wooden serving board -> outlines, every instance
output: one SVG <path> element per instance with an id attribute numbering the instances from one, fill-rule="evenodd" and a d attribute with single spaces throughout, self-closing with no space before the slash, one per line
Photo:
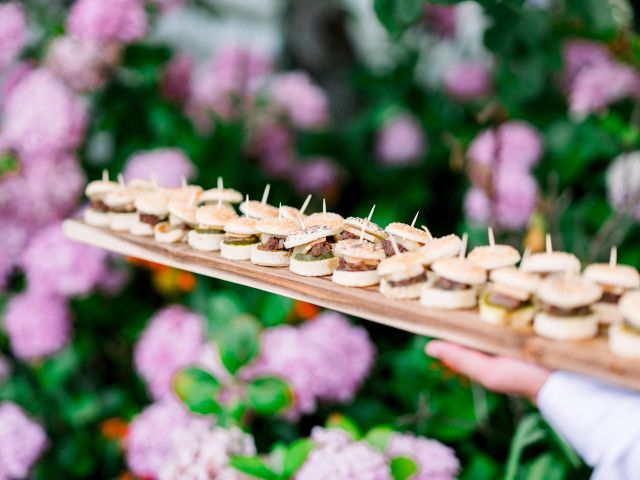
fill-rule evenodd
<path id="1" fill-rule="evenodd" d="M 151 239 L 90 226 L 78 219 L 69 219 L 62 224 L 66 237 L 117 253 L 220 279 L 303 301 L 420 335 L 444 339 L 490 353 L 522 358 L 552 369 L 561 369 L 589 375 L 610 383 L 640 391 L 640 362 L 617 357 L 609 351 L 606 334 L 592 340 L 577 342 L 557 342 L 538 337 L 529 332 L 488 325 L 480 320 L 477 310 L 448 311 L 428 309 L 416 301 L 394 300 L 384 297 L 374 288 L 362 289 L 345 287 L 332 283 L 328 277 L 320 278 L 302 277 L 291 273 L 288 269 L 256 266 L 247 261 L 233 261 L 221 258 L 219 253 L 198 252 L 185 244 L 160 244 Z"/>

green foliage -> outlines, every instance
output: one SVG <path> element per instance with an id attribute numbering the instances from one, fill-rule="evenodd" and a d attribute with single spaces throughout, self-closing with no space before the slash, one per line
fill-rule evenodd
<path id="1" fill-rule="evenodd" d="M 281 412 L 293 403 L 293 393 L 287 382 L 275 377 L 262 377 L 250 382 L 247 386 L 247 396 L 248 404 L 257 414 L 266 415 L 274 415 Z"/>
<path id="2" fill-rule="evenodd" d="M 394 480 L 408 480 L 412 478 L 412 476 L 418 472 L 418 468 L 416 463 L 408 457 L 395 457 L 391 460 L 390 465 L 392 476 Z"/>
<path id="3" fill-rule="evenodd" d="M 174 379 L 173 389 L 181 400 L 186 404 L 191 411 L 202 414 L 217 414 L 221 412 L 221 407 L 217 399 L 220 389 L 220 382 L 211 374 L 199 368 L 189 367 L 177 373 Z"/>
<path id="4" fill-rule="evenodd" d="M 224 366 L 230 373 L 234 374 L 243 366 L 249 363 L 255 358 L 258 353 L 259 346 L 260 324 L 255 317 L 248 315 L 239 315 L 232 318 L 232 319 L 225 328 L 217 332 L 216 339 L 220 353 L 221 361 Z"/>

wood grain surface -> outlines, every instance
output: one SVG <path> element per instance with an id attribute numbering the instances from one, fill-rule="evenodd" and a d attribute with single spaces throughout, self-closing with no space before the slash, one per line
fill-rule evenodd
<path id="1" fill-rule="evenodd" d="M 329 277 L 310 278 L 294 275 L 288 269 L 256 266 L 247 261 L 234 261 L 223 259 L 217 252 L 211 253 L 195 251 L 185 244 L 160 244 L 147 237 L 139 237 L 90 226 L 80 220 L 70 219 L 64 222 L 63 228 L 67 237 L 124 255 L 139 258 L 303 301 L 413 333 L 452 341 L 490 353 L 522 358 L 553 369 L 562 369 L 590 375 L 612 384 L 640 391 L 640 361 L 626 359 L 615 356 L 609 351 L 606 333 L 593 340 L 578 342 L 557 342 L 538 337 L 528 331 L 515 331 L 509 328 L 488 325 L 480 320 L 477 310 L 449 311 L 429 309 L 420 305 L 418 301 L 394 300 L 384 297 L 374 288 L 362 289 L 345 287 L 332 283 Z"/>

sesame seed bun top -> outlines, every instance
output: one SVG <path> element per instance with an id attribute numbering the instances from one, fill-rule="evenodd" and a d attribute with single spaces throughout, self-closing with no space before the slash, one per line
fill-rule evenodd
<path id="1" fill-rule="evenodd" d="M 536 253 L 528 257 L 524 262 L 523 268 L 525 272 L 542 274 L 543 273 L 561 273 L 565 272 L 576 273 L 580 272 L 581 266 L 579 259 L 575 255 L 565 252 L 556 251 L 552 252 Z"/>
<path id="2" fill-rule="evenodd" d="M 434 262 L 431 266 L 432 270 L 441 277 L 451 281 L 471 285 L 479 285 L 485 283 L 487 276 L 486 271 L 473 264 L 466 259 L 455 257 L 450 258 L 443 258 Z"/>
<path id="3" fill-rule="evenodd" d="M 243 195 L 238 191 L 233 189 L 227 188 L 220 189 L 216 188 L 214 188 L 203 191 L 199 199 L 200 203 L 215 203 L 219 202 L 226 203 L 237 204 L 243 201 Z"/>
<path id="4" fill-rule="evenodd" d="M 416 228 L 404 223 L 394 222 L 386 226 L 385 231 L 390 235 L 422 244 L 428 243 L 433 238 L 428 233 L 423 230 Z"/>
<path id="5" fill-rule="evenodd" d="M 386 256 L 384 250 L 379 244 L 375 244 L 367 241 L 354 239 L 348 239 L 337 243 L 334 248 L 334 254 L 340 256 L 354 257 L 355 258 L 365 260 L 383 260 Z"/>
<path id="6" fill-rule="evenodd" d="M 564 309 L 571 309 L 590 305 L 599 300 L 602 295 L 602 290 L 599 286 L 587 279 L 579 275 L 570 273 L 562 273 L 553 275 L 544 279 L 541 283 L 537 293 L 538 298 L 543 302 L 548 305 Z"/>
<path id="7" fill-rule="evenodd" d="M 598 284 L 603 285 L 623 288 L 626 289 L 636 289 L 640 288 L 640 275 L 637 270 L 633 267 L 625 265 L 618 265 L 612 266 L 602 263 L 600 264 L 592 264 L 587 267 L 583 274 L 586 278 Z"/>
<path id="8" fill-rule="evenodd" d="M 410 278 L 419 275 L 424 272 L 424 268 L 423 264 L 424 258 L 418 251 L 410 251 L 391 256 L 381 261 L 377 269 L 379 275 L 388 275 L 400 273 L 404 274 L 405 278 Z"/>
<path id="9" fill-rule="evenodd" d="M 277 217 L 278 215 L 278 208 L 266 203 L 262 203 L 254 200 L 255 201 L 242 202 L 239 207 L 240 211 L 246 216 L 259 220 L 264 218 Z"/>
<path id="10" fill-rule="evenodd" d="M 256 228 L 259 232 L 269 235 L 286 236 L 300 230 L 301 228 L 298 222 L 290 219 L 277 217 L 275 218 L 268 218 L 257 221 Z"/>
<path id="11" fill-rule="evenodd" d="M 337 233 L 336 229 L 326 225 L 315 225 L 295 232 L 287 236 L 285 243 L 285 248 L 292 248 L 310 243 L 320 239 L 334 235 Z"/>
<path id="12" fill-rule="evenodd" d="M 365 218 L 357 217 L 348 217 L 345 221 L 345 226 L 352 227 L 351 230 L 359 231 L 363 229 L 367 233 L 379 239 L 386 239 L 388 236 L 386 232 L 379 226 L 373 222 L 370 221 Z"/>
<path id="13" fill-rule="evenodd" d="M 133 204 L 135 199 L 135 195 L 133 191 L 126 187 L 120 186 L 112 190 L 104 197 L 103 201 L 108 207 L 113 208 L 118 208 L 127 206 Z"/>
<path id="14" fill-rule="evenodd" d="M 168 210 L 170 214 L 178 218 L 187 224 L 192 225 L 196 223 L 195 217 L 195 213 L 197 209 L 197 205 L 181 198 L 172 198 L 168 204 Z"/>
<path id="15" fill-rule="evenodd" d="M 242 216 L 244 217 L 237 217 L 227 222 L 224 228 L 225 232 L 232 234 L 249 235 L 256 235 L 260 233 L 255 227 L 256 223 L 256 220 L 248 217 Z"/>
<path id="16" fill-rule="evenodd" d="M 467 256 L 468 260 L 479 267 L 486 270 L 492 270 L 516 265 L 520 259 L 520 254 L 516 249 L 508 245 L 487 245 L 474 248 Z"/>
<path id="17" fill-rule="evenodd" d="M 232 208 L 223 206 L 219 207 L 213 203 L 209 205 L 205 205 L 198 208 L 195 213 L 195 219 L 197 224 L 209 227 L 216 227 L 223 228 L 231 220 L 237 217 L 236 213 Z"/>
<path id="18" fill-rule="evenodd" d="M 119 186 L 118 182 L 98 180 L 96 180 L 91 182 L 86 186 L 85 191 L 85 195 L 90 198 L 95 199 L 101 198 L 118 187 Z"/>
<path id="19" fill-rule="evenodd" d="M 419 251 L 424 259 L 424 263 L 428 265 L 442 258 L 457 256 L 459 254 L 462 247 L 462 241 L 456 234 L 452 234 L 446 236 L 432 239 L 423 247 Z"/>
<path id="20" fill-rule="evenodd" d="M 532 294 L 536 292 L 540 284 L 540 279 L 537 275 L 525 272 L 515 267 L 507 267 L 490 271 L 490 280 L 497 284 L 502 284 L 514 287 Z"/>
<path id="21" fill-rule="evenodd" d="M 154 191 L 144 192 L 136 196 L 134 204 L 137 211 L 144 214 L 160 216 L 164 216 L 168 214 L 168 196 L 163 192 L 159 190 Z"/>

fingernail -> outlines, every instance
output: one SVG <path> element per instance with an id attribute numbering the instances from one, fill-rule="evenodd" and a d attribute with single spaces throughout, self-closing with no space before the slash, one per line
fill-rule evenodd
<path id="1" fill-rule="evenodd" d="M 438 345 L 439 344 L 433 343 L 429 343 L 426 347 L 426 353 L 430 356 L 434 358 L 439 359 L 440 357 L 441 350 Z"/>

